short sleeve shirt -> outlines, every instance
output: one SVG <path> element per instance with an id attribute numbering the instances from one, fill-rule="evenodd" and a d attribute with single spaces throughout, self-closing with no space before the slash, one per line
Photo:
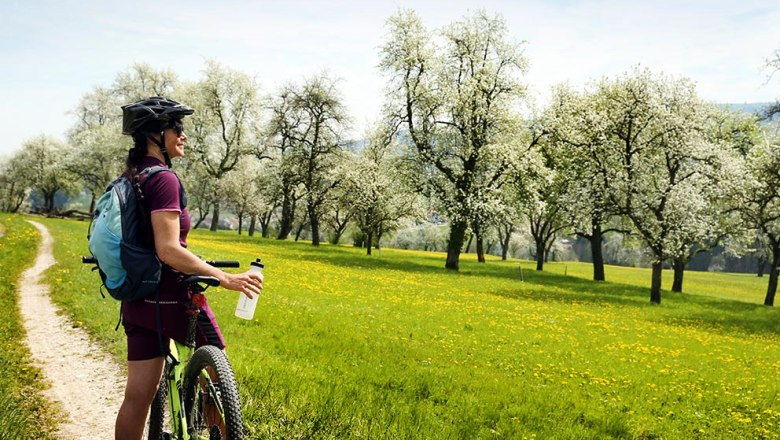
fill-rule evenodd
<path id="1" fill-rule="evenodd" d="M 181 206 L 181 185 L 177 176 L 172 172 L 163 171 L 157 173 L 150 177 L 143 183 L 143 193 L 150 213 L 168 211 L 180 213 L 180 235 L 179 239 L 180 243 L 183 247 L 187 247 L 186 239 L 190 228 L 190 217 L 186 207 Z M 155 158 L 148 156 L 138 165 L 138 170 L 140 171 L 147 167 L 164 166 L 164 164 Z"/>

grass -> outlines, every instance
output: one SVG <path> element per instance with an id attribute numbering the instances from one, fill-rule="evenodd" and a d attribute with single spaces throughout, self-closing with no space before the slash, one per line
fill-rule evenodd
<path id="1" fill-rule="evenodd" d="M 421 439 L 524 438 L 582 439 L 593 438 L 780 438 L 777 375 L 780 371 L 780 311 L 760 305 L 766 279 L 732 274 L 688 273 L 683 295 L 664 291 L 660 307 L 649 303 L 649 270 L 607 267 L 607 283 L 590 282 L 590 265 L 574 263 L 549 263 L 545 272 L 532 271 L 532 262 L 490 260 L 478 265 L 471 255 L 463 255 L 459 274 L 443 270 L 444 254 L 384 249 L 381 256 L 366 257 L 360 249 L 258 239 L 222 232 L 193 231 L 189 241 L 193 252 L 214 259 L 237 259 L 245 263 L 259 256 L 266 262 L 266 288 L 253 321 L 244 321 L 232 316 L 238 293 L 214 289 L 209 296 L 229 345 L 227 350 L 239 380 L 248 438 L 417 438 Z M 124 335 L 114 332 L 119 304 L 97 294 L 98 277 L 77 261 L 86 250 L 86 223 L 45 219 L 56 240 L 55 256 L 59 263 L 47 273 L 59 303 L 120 360 L 124 358 Z M 518 263 L 524 267 L 525 282 L 519 280 Z"/>
<path id="2" fill-rule="evenodd" d="M 759 277 L 754 274 L 713 272 L 685 271 L 683 289 L 686 294 L 702 295 L 717 298 L 740 301 L 757 304 L 763 304 L 769 276 Z M 627 284 L 642 287 L 647 287 L 649 296 L 650 274 L 648 269 L 635 268 L 631 267 L 606 266 L 606 279 L 612 283 Z M 564 274 L 583 279 L 592 279 L 592 265 L 588 263 L 566 262 L 545 263 L 545 270 L 551 273 Z M 672 289 L 673 271 L 667 269 L 663 274 L 663 287 L 668 290 Z M 665 296 L 675 295 L 675 293 L 667 292 Z"/>
<path id="3" fill-rule="evenodd" d="M 4 234 L 0 239 L 0 306 L 4 315 L 0 322 L 0 369 L 3 373 L 0 377 L 0 439 L 16 439 L 27 438 L 46 439 L 53 438 L 54 418 L 53 408 L 46 403 L 40 392 L 45 385 L 40 378 L 40 371 L 32 365 L 29 351 L 23 341 L 24 331 L 18 305 L 16 289 L 22 272 L 32 265 L 40 238 L 36 229 L 21 217 L 4 214 L 0 214 L 0 229 Z"/>

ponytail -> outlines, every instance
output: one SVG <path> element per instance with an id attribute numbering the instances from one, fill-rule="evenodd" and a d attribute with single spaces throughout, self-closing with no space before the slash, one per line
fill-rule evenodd
<path id="1" fill-rule="evenodd" d="M 128 152 L 128 156 L 126 162 L 126 174 L 129 176 L 130 180 L 138 193 L 140 193 L 140 187 L 139 176 L 137 167 L 148 153 L 147 139 L 145 133 L 135 133 L 133 136 L 134 146 Z"/>

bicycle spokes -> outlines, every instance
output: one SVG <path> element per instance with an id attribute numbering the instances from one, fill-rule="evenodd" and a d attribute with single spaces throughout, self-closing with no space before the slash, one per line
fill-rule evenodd
<path id="1" fill-rule="evenodd" d="M 209 367 L 205 367 L 200 373 L 198 390 L 195 402 L 192 409 L 193 432 L 192 434 L 194 438 L 207 438 L 211 440 L 224 440 L 226 435 L 224 409 L 221 396 L 220 385 L 215 379 L 215 374 Z"/>

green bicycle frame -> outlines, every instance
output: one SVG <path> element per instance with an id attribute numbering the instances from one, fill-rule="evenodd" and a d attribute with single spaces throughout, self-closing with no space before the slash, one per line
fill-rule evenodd
<path id="1" fill-rule="evenodd" d="M 164 373 L 168 388 L 168 401 L 170 406 L 171 434 L 171 440 L 191 440 L 187 427 L 187 421 L 183 399 L 183 380 L 184 370 L 195 349 L 171 339 L 169 355 Z M 223 407 L 218 397 L 217 390 L 210 377 L 205 371 L 201 371 L 200 376 L 207 385 L 209 394 L 216 406 L 220 417 L 224 421 L 225 417 Z"/>
<path id="2" fill-rule="evenodd" d="M 183 378 L 184 368 L 187 362 L 192 355 L 193 349 L 171 339 L 169 355 L 164 373 L 168 384 L 168 399 L 170 406 L 170 415 L 172 435 L 171 439 L 184 440 L 190 440 L 189 434 L 186 428 L 187 424 L 183 403 Z M 180 354 L 184 354 L 184 359 Z"/>

